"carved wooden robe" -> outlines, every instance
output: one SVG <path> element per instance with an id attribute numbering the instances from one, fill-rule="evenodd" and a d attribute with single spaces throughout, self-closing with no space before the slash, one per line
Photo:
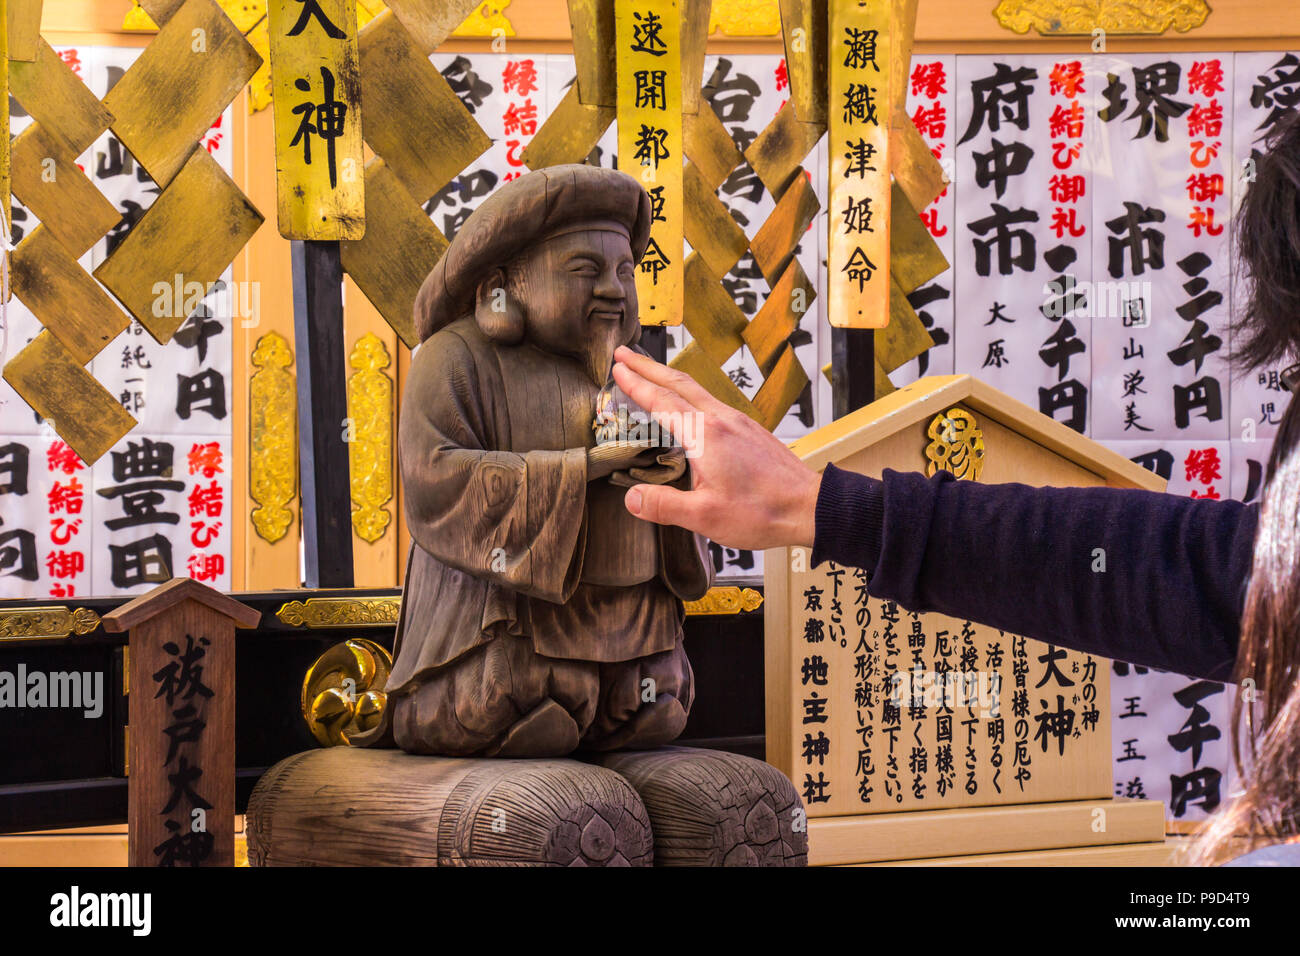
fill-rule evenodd
<path id="1" fill-rule="evenodd" d="M 587 483 L 586 449 L 595 444 L 591 425 L 598 388 L 577 361 L 541 351 L 528 343 L 504 347 L 491 342 L 469 315 L 434 333 L 414 355 L 404 398 L 400 434 L 400 460 L 408 525 L 413 539 L 389 693 L 399 695 L 498 633 L 528 637 L 537 655 L 595 662 L 625 661 L 671 649 L 682 635 L 682 600 L 695 600 L 708 590 L 713 576 L 704 541 L 688 531 L 651 525 L 628 514 L 622 502 L 624 491 L 603 479 Z"/>

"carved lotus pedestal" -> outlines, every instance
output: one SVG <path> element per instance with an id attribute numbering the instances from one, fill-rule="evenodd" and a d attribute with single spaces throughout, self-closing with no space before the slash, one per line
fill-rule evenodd
<path id="1" fill-rule="evenodd" d="M 251 865 L 402 865 L 677 866 L 692 865 L 805 866 L 808 837 L 799 798 L 786 776 L 763 762 L 727 753 L 684 748 L 602 755 L 597 763 L 574 759 L 483 759 L 418 756 L 397 751 L 338 747 L 301 753 L 276 764 L 257 784 L 247 807 L 246 830 Z"/>

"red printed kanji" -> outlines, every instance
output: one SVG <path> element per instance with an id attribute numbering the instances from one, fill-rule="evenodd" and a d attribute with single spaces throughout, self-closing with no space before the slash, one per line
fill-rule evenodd
<path id="1" fill-rule="evenodd" d="M 1210 146 L 1201 140 L 1191 142 L 1191 154 L 1190 161 L 1195 168 L 1205 168 L 1217 158 L 1219 150 L 1222 144 L 1218 140 Z"/>
<path id="2" fill-rule="evenodd" d="M 47 570 L 52 577 L 59 578 L 71 578 L 85 571 L 85 557 L 82 552 L 57 550 L 51 552 L 47 558 L 46 563 Z"/>
<path id="3" fill-rule="evenodd" d="M 224 557 L 219 554 L 192 554 L 187 561 L 187 571 L 190 577 L 199 581 L 215 581 L 224 571 Z"/>
<path id="4" fill-rule="evenodd" d="M 62 518 L 56 518 L 51 522 L 50 537 L 52 543 L 60 546 L 69 544 L 71 540 L 79 531 L 82 522 L 80 518 L 69 522 Z"/>
<path id="5" fill-rule="evenodd" d="M 216 121 L 212 124 L 204 141 L 204 146 L 210 154 L 215 152 L 219 146 L 223 134 L 219 131 L 222 124 L 223 115 L 218 115 Z"/>
<path id="6" fill-rule="evenodd" d="M 67 484 L 56 481 L 47 494 L 48 512 L 52 514 L 61 511 L 67 514 L 80 514 L 84 501 L 84 487 L 74 475 Z"/>
<path id="7" fill-rule="evenodd" d="M 1082 149 L 1082 142 L 1071 143 L 1059 142 L 1052 144 L 1054 152 L 1052 160 L 1055 167 L 1059 169 L 1068 169 L 1081 153 Z"/>
<path id="8" fill-rule="evenodd" d="M 1061 137 L 1078 138 L 1083 135 L 1085 112 L 1081 104 L 1077 100 L 1070 102 L 1068 108 L 1059 104 L 1054 108 L 1050 121 L 1050 137 Z"/>
<path id="9" fill-rule="evenodd" d="M 946 75 L 942 62 L 920 63 L 914 68 L 911 77 L 911 91 L 914 96 L 919 95 L 932 100 L 947 92 L 946 87 Z"/>
<path id="10" fill-rule="evenodd" d="M 507 63 L 502 73 L 503 92 L 508 93 L 513 92 L 520 96 L 526 96 L 533 92 L 538 90 L 536 66 L 531 58 L 518 61 Z"/>
<path id="11" fill-rule="evenodd" d="M 222 473 L 223 456 L 218 442 L 196 443 L 192 445 L 187 457 L 188 463 L 188 470 L 190 475 L 201 473 L 204 478 L 212 478 L 217 473 Z"/>
<path id="12" fill-rule="evenodd" d="M 1213 481 L 1223 478 L 1220 470 L 1221 462 L 1217 449 L 1210 447 L 1209 448 L 1189 450 L 1184 462 L 1185 476 L 1186 481 L 1198 481 L 1204 485 L 1208 485 Z"/>
<path id="13" fill-rule="evenodd" d="M 504 134 L 519 133 L 525 135 L 531 135 L 535 133 L 537 128 L 537 108 L 530 99 L 521 104 L 517 103 L 511 103 L 503 115 Z"/>
<path id="14" fill-rule="evenodd" d="M 192 488 L 188 497 L 189 510 L 191 518 L 202 514 L 208 517 L 218 517 L 222 515 L 224 500 L 224 492 L 220 485 L 214 480 L 208 486 L 196 485 Z"/>
<path id="15" fill-rule="evenodd" d="M 1215 209 L 1196 206 L 1192 209 L 1191 220 L 1188 224 L 1188 228 L 1192 230 L 1195 237 L 1200 237 L 1203 228 L 1211 237 L 1221 235 L 1225 227 L 1221 224 L 1216 224 L 1214 220 Z"/>
<path id="16" fill-rule="evenodd" d="M 1219 500 L 1220 496 L 1216 488 L 1210 487 L 1203 493 L 1194 490 L 1189 493 L 1189 497 L 1196 498 Z"/>
<path id="17" fill-rule="evenodd" d="M 1074 175 L 1054 174 L 1049 181 L 1049 187 L 1051 198 L 1056 203 L 1076 202 L 1086 194 L 1086 179 L 1081 175 Z"/>
<path id="18" fill-rule="evenodd" d="M 919 132 L 927 138 L 938 139 L 944 136 L 946 129 L 946 110 L 942 103 L 935 102 L 931 107 L 919 106 L 912 118 Z"/>
<path id="19" fill-rule="evenodd" d="M 1199 92 L 1208 97 L 1225 91 L 1223 70 L 1220 59 L 1201 62 L 1194 62 L 1188 73 L 1188 91 L 1193 94 Z"/>
<path id="20" fill-rule="evenodd" d="M 524 165 L 523 160 L 518 155 L 523 143 L 519 140 L 508 140 L 506 144 L 507 149 L 506 156 L 507 163 L 512 166 L 519 167 Z"/>
<path id="21" fill-rule="evenodd" d="M 211 526 L 206 525 L 203 521 L 196 521 L 191 523 L 191 543 L 198 548 L 205 548 L 211 545 L 218 536 L 221 528 L 221 521 Z"/>
<path id="22" fill-rule="evenodd" d="M 931 235 L 937 238 L 945 235 L 948 231 L 948 226 L 939 227 L 937 220 L 937 215 L 938 211 L 936 207 L 932 206 L 920 213 L 921 220 L 925 224 Z"/>
<path id="23" fill-rule="evenodd" d="M 1074 98 L 1085 91 L 1084 82 L 1085 76 L 1081 61 L 1071 61 L 1071 62 L 1055 64 L 1049 76 L 1049 94 L 1054 95 L 1062 94 L 1069 98 Z"/>
<path id="24" fill-rule="evenodd" d="M 47 447 L 47 465 L 49 471 L 61 471 L 65 474 L 70 475 L 79 470 L 85 469 L 84 463 L 74 450 L 64 442 L 60 440 L 56 440 Z"/>
<path id="25" fill-rule="evenodd" d="M 66 49 L 68 50 L 59 51 L 57 55 L 67 64 L 74 73 L 80 76 L 82 63 L 79 58 L 78 50 L 74 49 Z"/>
<path id="26" fill-rule="evenodd" d="M 789 84 L 788 72 L 786 59 L 783 56 L 775 69 L 776 90 L 779 92 L 787 88 Z"/>
<path id="27" fill-rule="evenodd" d="M 1218 100 L 1212 100 L 1207 104 L 1195 104 L 1188 116 L 1189 136 L 1218 136 L 1222 134 L 1223 120 L 1223 109 Z"/>
<path id="28" fill-rule="evenodd" d="M 1063 208 L 1058 206 L 1054 211 L 1050 227 L 1055 232 L 1058 239 L 1063 237 L 1067 231 L 1073 238 L 1083 235 L 1086 230 L 1085 226 L 1077 222 L 1077 215 L 1078 211 L 1076 207 Z"/>
<path id="29" fill-rule="evenodd" d="M 1225 188 L 1224 179 L 1221 174 L 1213 174 L 1198 173 L 1189 175 L 1187 182 L 1187 188 L 1189 199 L 1198 202 L 1211 202 L 1224 195 Z"/>
<path id="30" fill-rule="evenodd" d="M 49 591 L 50 597 L 67 598 L 75 597 L 75 586 L 70 585 L 66 585 L 60 582 L 55 582 Z"/>

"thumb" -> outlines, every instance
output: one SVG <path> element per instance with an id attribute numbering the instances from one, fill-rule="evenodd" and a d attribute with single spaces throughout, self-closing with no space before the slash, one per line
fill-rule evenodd
<path id="1" fill-rule="evenodd" d="M 696 511 L 691 493 L 665 485 L 639 484 L 629 489 L 625 496 L 625 505 L 631 514 L 646 521 L 663 525 L 679 525 L 695 531 L 691 523 Z"/>

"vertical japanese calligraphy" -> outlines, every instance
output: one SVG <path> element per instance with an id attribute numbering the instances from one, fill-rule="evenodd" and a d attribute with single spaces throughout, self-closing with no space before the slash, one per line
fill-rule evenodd
<path id="1" fill-rule="evenodd" d="M 285 238 L 323 240 L 360 239 L 365 235 L 364 188 L 359 65 L 356 4 L 347 0 L 268 0 L 268 15 L 275 129 L 279 231 Z"/>
<path id="2" fill-rule="evenodd" d="M 891 67 L 890 4 L 887 0 L 831 0 L 829 5 L 828 56 L 828 175 L 827 256 L 828 316 L 832 326 L 847 328 L 881 328 L 888 324 L 890 283 L 889 270 L 890 179 L 888 151 L 888 128 L 892 99 L 890 84 Z"/>
<path id="3" fill-rule="evenodd" d="M 1228 347 L 1229 238 L 1231 126 L 1224 119 L 1224 105 L 1232 100 L 1232 77 L 1221 56 L 1192 54 L 1153 55 L 1095 58 L 1096 99 L 1088 121 L 1099 126 L 1092 238 L 1096 277 L 1129 292 L 1114 296 L 1124 307 L 1095 312 L 1098 354 L 1092 390 L 1097 438 L 1144 440 L 1156 435 L 1199 440 L 1228 438 L 1229 429 L 1226 351 Z"/>
<path id="4" fill-rule="evenodd" d="M 618 149 L 621 169 L 639 178 L 651 197 L 652 216 L 650 238 L 636 277 L 641 322 L 646 325 L 676 325 L 682 322 L 683 256 L 682 88 L 679 0 L 615 0 Z"/>
<path id="5" fill-rule="evenodd" d="M 787 599 L 791 713 L 783 717 L 792 727 L 770 739 L 789 739 L 789 753 L 769 753 L 767 758 L 790 774 L 811 817 L 936 808 L 1103 797 L 1109 785 L 1108 697 L 1109 683 L 1098 659 L 940 614 L 908 612 L 893 602 L 869 598 L 865 573 L 828 563 L 811 570 L 798 550 L 791 552 Z M 780 606 L 769 603 L 767 614 L 781 615 Z"/>
<path id="6" fill-rule="evenodd" d="M 254 627 L 261 614 L 207 586 L 179 577 L 103 616 L 103 627 L 110 633 L 129 632 L 129 736 L 128 851 L 130 865 L 157 867 L 234 865 L 235 627 Z"/>

